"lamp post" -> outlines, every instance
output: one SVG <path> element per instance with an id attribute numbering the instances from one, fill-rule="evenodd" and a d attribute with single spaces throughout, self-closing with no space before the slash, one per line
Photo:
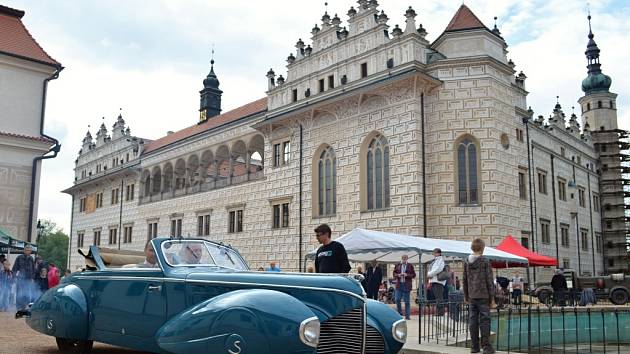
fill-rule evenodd
<path id="1" fill-rule="evenodd" d="M 37 225 L 37 235 L 36 244 L 39 245 L 40 239 L 43 234 L 44 228 L 45 227 L 41 224 L 41 220 L 38 220 Z"/>

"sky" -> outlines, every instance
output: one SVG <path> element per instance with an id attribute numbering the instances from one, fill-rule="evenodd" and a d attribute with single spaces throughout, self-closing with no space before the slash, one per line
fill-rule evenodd
<path id="1" fill-rule="evenodd" d="M 296 0 L 188 0 L 184 1 L 166 0 L 0 0 L 1 4 L 26 11 L 23 22 L 42 47 L 65 67 L 59 78 L 49 84 L 46 114 L 45 133 L 62 141 L 62 150 L 57 158 L 44 161 L 40 187 L 39 218 L 53 220 L 68 233 L 71 220 L 71 197 L 60 191 L 72 185 L 74 178 L 74 163 L 88 127 L 93 135 L 103 121 L 110 130 L 120 111 L 134 135 L 152 140 L 196 123 L 198 119 L 199 91 L 210 67 L 211 47 L 215 49 L 215 70 L 223 90 L 222 107 L 224 112 L 264 96 L 267 85 L 266 73 L 270 68 L 286 77 L 286 59 L 299 37 L 309 44 L 311 29 L 325 12 L 325 1 Z M 508 56 L 527 76 L 528 103 L 537 115 L 550 116 L 557 97 L 568 117 L 581 95 L 581 81 L 586 75 L 586 60 L 584 54 L 588 35 L 587 0 L 465 0 L 465 4 L 491 29 L 494 24 L 494 18 L 508 45 Z M 601 51 L 602 71 L 613 78 L 611 91 L 619 94 L 617 105 L 621 129 L 630 128 L 630 0 L 591 0 L 590 5 L 595 39 Z M 427 39 L 431 42 L 438 37 L 463 2 L 459 0 L 381 0 L 381 7 L 389 17 L 389 26 L 397 24 L 404 28 L 404 12 L 411 5 L 418 14 L 416 20 L 429 32 Z M 351 0 L 328 0 L 328 14 L 338 13 L 345 26 L 349 7 L 358 5 Z"/>

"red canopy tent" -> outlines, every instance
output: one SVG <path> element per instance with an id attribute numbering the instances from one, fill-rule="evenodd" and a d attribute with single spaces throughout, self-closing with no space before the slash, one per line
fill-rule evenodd
<path id="1" fill-rule="evenodd" d="M 554 258 L 544 256 L 531 251 L 523 246 L 510 235 L 508 235 L 500 244 L 495 247 L 496 249 L 516 255 L 527 258 L 529 262 L 529 266 L 558 266 L 558 261 Z M 492 265 L 495 268 L 504 268 L 510 266 L 518 267 L 523 265 L 511 264 L 507 264 L 503 262 L 493 262 Z"/>

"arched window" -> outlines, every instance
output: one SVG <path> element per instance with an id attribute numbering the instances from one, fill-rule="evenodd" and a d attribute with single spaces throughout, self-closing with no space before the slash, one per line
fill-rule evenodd
<path id="1" fill-rule="evenodd" d="M 366 209 L 369 210 L 386 208 L 390 206 L 389 179 L 389 148 L 386 138 L 380 134 L 376 134 L 370 138 L 364 156 L 365 160 L 366 196 Z"/>
<path id="2" fill-rule="evenodd" d="M 458 198 L 457 200 L 460 205 L 479 204 L 479 192 L 478 147 L 472 137 L 465 136 L 459 139 L 455 145 L 457 165 L 457 184 Z"/>
<path id="3" fill-rule="evenodd" d="M 143 180 L 144 184 L 144 196 L 147 197 L 151 195 L 151 177 L 149 172 L 147 170 L 145 173 L 145 176 Z"/>
<path id="4" fill-rule="evenodd" d="M 336 213 L 336 160 L 334 152 L 330 146 L 326 146 L 321 149 L 318 149 L 318 155 L 316 155 L 316 173 L 314 176 L 314 181 L 316 184 L 317 201 L 316 205 L 317 215 L 323 216 L 328 215 L 332 215 Z"/>

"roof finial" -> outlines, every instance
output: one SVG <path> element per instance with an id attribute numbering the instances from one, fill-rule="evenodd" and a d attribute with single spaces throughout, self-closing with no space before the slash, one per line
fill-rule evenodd
<path id="1" fill-rule="evenodd" d="M 211 71 L 213 70 L 214 58 L 214 43 L 212 43 L 211 56 Z"/>
<path id="2" fill-rule="evenodd" d="M 494 16 L 494 27 L 491 32 L 498 36 L 499 37 L 501 37 L 501 33 L 497 26 L 497 21 L 498 17 L 496 16 Z"/>
<path id="3" fill-rule="evenodd" d="M 325 12 L 327 12 L 328 2 L 325 2 Z"/>
<path id="4" fill-rule="evenodd" d="M 559 104 L 559 95 L 556 96 L 557 100 L 557 104 Z"/>
<path id="5" fill-rule="evenodd" d="M 591 17 L 590 7 L 590 3 L 587 2 L 587 10 L 588 14 L 587 18 L 589 23 L 589 33 L 588 38 L 591 39 L 595 36 L 593 34 L 592 32 L 591 21 L 592 15 Z"/>

